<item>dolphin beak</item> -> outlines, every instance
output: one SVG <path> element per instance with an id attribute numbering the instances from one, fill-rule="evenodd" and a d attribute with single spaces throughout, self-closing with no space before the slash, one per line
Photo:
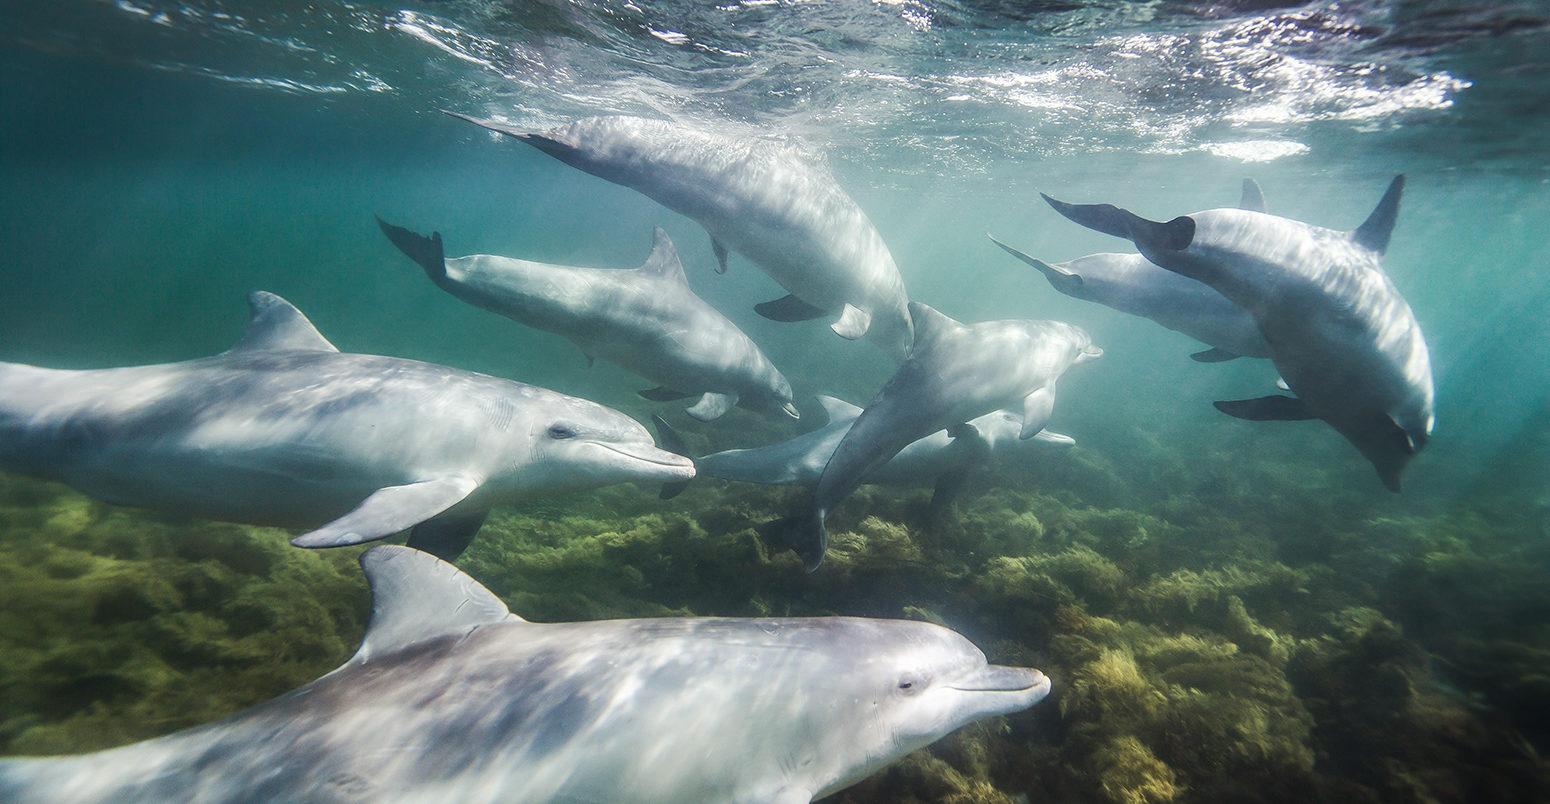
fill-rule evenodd
<path id="1" fill-rule="evenodd" d="M 687 457 L 663 450 L 649 444 L 629 444 L 594 442 L 601 446 L 647 466 L 639 467 L 646 476 L 638 479 L 668 481 L 692 479 L 696 474 L 693 461 Z"/>
<path id="2" fill-rule="evenodd" d="M 794 419 L 800 419 L 801 417 L 797 408 L 790 402 L 786 402 L 782 404 L 781 409 L 789 416 Z"/>
<path id="3" fill-rule="evenodd" d="M 1047 676 L 1037 669 L 994 665 L 987 665 L 977 673 L 956 681 L 950 685 L 953 689 L 969 692 L 1023 692 L 1040 691 L 1038 697 L 1041 698 L 1048 693 L 1051 683 Z"/>

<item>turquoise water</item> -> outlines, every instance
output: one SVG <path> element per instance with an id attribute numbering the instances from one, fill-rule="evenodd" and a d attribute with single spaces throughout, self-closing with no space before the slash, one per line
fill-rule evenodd
<path id="1" fill-rule="evenodd" d="M 964 321 L 1052 317 L 1085 327 L 1106 355 L 1063 379 L 1051 428 L 1077 438 L 1072 455 L 987 471 L 948 526 L 919 524 L 925 491 L 863 492 L 830 527 L 870 544 L 807 580 L 749 529 L 797 500 L 784 492 L 710 482 L 667 504 L 650 489 L 619 489 L 500 513 L 465 562 L 523 615 L 830 613 L 936 617 L 972 636 L 995 660 L 1027 660 L 1051 672 L 1058 697 L 846 794 L 858 801 L 999 799 L 1146 801 L 1325 796 L 1331 800 L 1528 800 L 1544 789 L 1549 705 L 1550 601 L 1541 590 L 1550 533 L 1550 134 L 1550 10 L 1542 3 L 925 3 L 424 3 L 412 5 L 77 2 L 0 11 L 0 242 L 5 248 L 0 360 L 87 368 L 186 359 L 226 349 L 243 327 L 246 291 L 268 289 L 296 303 L 340 349 L 416 358 L 514 378 L 612 405 L 642 420 L 661 411 L 702 450 L 769 443 L 812 427 L 740 412 L 707 426 L 633 393 L 651 384 L 600 361 L 593 369 L 570 343 L 470 307 L 435 288 L 380 235 L 372 216 L 444 236 L 449 254 L 490 253 L 572 265 L 637 266 L 659 224 L 676 240 L 694 289 L 743 328 L 790 378 L 805 416 L 820 392 L 864 403 L 892 371 L 879 351 L 811 324 L 765 322 L 750 308 L 785 293 L 739 255 L 720 277 L 703 230 L 643 197 L 436 112 L 444 108 L 542 127 L 597 113 L 645 114 L 791 142 L 821 155 L 888 242 L 912 296 Z M 115 509 L 7 475 L 0 545 L 9 589 L 0 623 L 0 751 L 83 751 L 205 721 L 315 677 L 350 652 L 365 602 L 348 557 L 231 558 L 272 554 L 282 535 Z M 1437 373 L 1437 431 L 1392 496 L 1349 445 L 1320 423 L 1248 423 L 1218 415 L 1209 402 L 1263 395 L 1276 374 L 1264 360 L 1197 365 L 1186 337 L 1063 295 L 984 239 L 986 232 L 1051 262 L 1121 246 L 1058 217 L 1037 196 L 1119 204 L 1156 219 L 1235 203 L 1242 178 L 1258 180 L 1272 213 L 1342 230 L 1356 227 L 1397 172 L 1408 184 L 1385 267 L 1420 319 Z M 250 673 L 264 658 L 170 659 L 173 648 L 124 655 L 73 645 L 204 612 L 219 639 L 246 639 L 220 595 L 205 600 L 183 588 L 112 628 L 92 583 L 109 561 L 114 572 L 190 572 L 214 560 L 238 581 L 258 577 L 282 596 L 320 566 L 332 574 L 318 616 L 272 620 L 325 645 L 296 660 L 278 637 L 252 649 L 301 663 L 234 699 L 179 700 L 176 679 Z M 1153 643 L 1189 635 L 1255 658 L 1251 671 L 1215 653 L 1210 674 Z M 1109 670 L 1126 655 L 1168 704 L 1119 715 L 1128 687 Z M 35 577 L 74 582 L 97 604 L 21 598 Z M 606 591 L 544 601 L 539 588 L 584 575 Z M 615 533 L 614 550 L 573 558 L 591 531 Z M 1398 668 L 1403 696 L 1351 667 Z M 1244 730 L 1266 721 L 1304 724 L 1273 739 Z M 1168 598 L 1162 587 L 1189 572 L 1203 586 Z M 936 759 L 988 788 L 944 782 Z M 1381 740 L 1360 724 L 1377 722 L 1416 738 Z M 1189 716 L 1190 699 L 1237 725 Z M 174 544 L 232 539 L 234 553 Z M 1234 777 L 1285 782 L 1251 791 L 1230 785 Z M 44 640 L 20 612 L 60 625 Z M 759 580 L 728 590 L 726 572 Z M 930 575 L 949 556 L 951 583 Z"/>

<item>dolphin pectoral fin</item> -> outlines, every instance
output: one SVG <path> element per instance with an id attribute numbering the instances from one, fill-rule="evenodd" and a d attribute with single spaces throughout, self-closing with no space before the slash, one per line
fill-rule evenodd
<path id="1" fill-rule="evenodd" d="M 1044 428 L 1052 414 L 1055 397 L 1055 387 L 1052 383 L 1034 391 L 1023 399 L 1023 420 L 1019 435 L 1019 440 L 1026 440 L 1034 436 Z"/>
<path id="2" fill-rule="evenodd" d="M 871 320 L 870 314 L 848 303 L 844 307 L 839 319 L 831 325 L 831 329 L 837 334 L 846 339 L 853 340 L 863 337 L 870 326 Z"/>
<path id="3" fill-rule="evenodd" d="M 987 233 L 987 237 L 995 244 L 1011 255 L 1040 271 L 1056 289 L 1068 293 L 1075 288 L 1080 287 L 1085 283 L 1082 276 L 1068 270 L 1062 266 L 1050 264 L 1029 255 L 1002 242 Z"/>
<path id="4" fill-rule="evenodd" d="M 694 395 L 687 393 L 664 387 L 658 387 L 639 391 L 638 395 L 647 400 L 662 402 L 680 400 Z"/>
<path id="5" fill-rule="evenodd" d="M 1074 438 L 1068 435 L 1062 434 L 1047 430 L 1041 430 L 1033 439 L 1050 445 L 1069 448 L 1075 446 L 1076 442 Z"/>
<path id="6" fill-rule="evenodd" d="M 1317 418 L 1307 411 L 1302 400 L 1292 397 L 1280 395 L 1272 395 L 1254 399 L 1230 401 L 1217 401 L 1212 404 L 1219 410 L 1233 417 L 1251 421 L 1299 421 Z"/>
<path id="7" fill-rule="evenodd" d="M 711 242 L 713 252 L 717 260 L 717 268 L 715 269 L 717 274 L 725 274 L 728 269 L 728 263 L 729 251 L 727 247 L 712 235 Z"/>
<path id="8" fill-rule="evenodd" d="M 437 516 L 468 496 L 479 485 L 473 479 L 455 477 L 381 488 L 369 496 L 348 514 L 308 533 L 296 537 L 290 541 L 294 546 L 310 548 L 352 545 L 385 538 Z"/>
<path id="9" fill-rule="evenodd" d="M 1238 208 L 1244 210 L 1262 213 L 1267 212 L 1261 188 L 1253 178 L 1245 178 L 1242 183 L 1242 190 Z"/>
<path id="10" fill-rule="evenodd" d="M 759 315 L 768 319 L 781 322 L 795 322 L 811 320 L 826 315 L 827 311 L 817 307 L 793 295 L 789 295 L 779 299 L 758 304 L 754 308 Z"/>
<path id="11" fill-rule="evenodd" d="M 1401 174 L 1393 179 L 1385 194 L 1368 218 L 1352 233 L 1351 238 L 1355 243 L 1380 254 L 1386 251 L 1397 217 L 1398 207 L 1404 186 L 1405 176 Z"/>
<path id="12" fill-rule="evenodd" d="M 475 628 L 496 623 L 521 623 L 526 621 L 510 612 L 494 594 L 449 563 L 423 552 L 397 545 L 380 545 L 365 551 L 358 557 L 371 589 L 372 610 L 365 636 L 350 663 L 358 664 L 427 640 L 448 635 L 465 635 Z"/>
<path id="13" fill-rule="evenodd" d="M 682 435 L 678 432 L 662 417 L 654 414 L 652 420 L 658 434 L 658 445 L 663 449 L 686 458 L 692 461 L 694 457 Z M 664 500 L 672 499 L 682 493 L 689 486 L 690 480 L 663 484 L 659 497 Z"/>
<path id="14" fill-rule="evenodd" d="M 253 291 L 246 297 L 250 310 L 250 319 L 237 343 L 227 350 L 226 355 L 264 351 L 315 351 L 338 352 L 337 348 L 319 333 L 303 313 L 280 296 L 264 291 Z"/>
<path id="15" fill-rule="evenodd" d="M 1148 247 L 1161 251 L 1183 251 L 1193 240 L 1196 226 L 1194 220 L 1187 216 L 1181 216 L 1164 223 L 1145 219 L 1127 210 L 1108 204 L 1077 205 L 1059 201 L 1041 193 L 1041 197 L 1054 209 L 1068 219 L 1090 229 L 1134 241 L 1144 254 Z"/>
<path id="16" fill-rule="evenodd" d="M 768 538 L 778 537 L 802 560 L 805 572 L 812 573 L 822 564 L 826 552 L 827 537 L 823 516 L 814 510 L 802 515 L 768 522 L 755 528 L 756 532 Z"/>
<path id="17" fill-rule="evenodd" d="M 733 408 L 739 399 L 736 395 L 718 393 L 714 392 L 706 392 L 696 404 L 685 410 L 689 415 L 703 422 L 709 422 L 722 416 Z"/>
<path id="18" fill-rule="evenodd" d="M 482 526 L 488 515 L 488 509 L 461 515 L 446 515 L 433 518 L 414 526 L 406 545 L 448 561 L 456 559 L 467 547 Z"/>
<path id="19" fill-rule="evenodd" d="M 447 278 L 443 245 L 439 231 L 434 231 L 430 237 L 426 237 L 405 228 L 392 225 L 377 217 L 377 223 L 392 244 L 422 268 L 433 281 L 440 283 Z"/>
<path id="20" fill-rule="evenodd" d="M 1278 377 L 1275 385 L 1278 389 L 1289 392 L 1292 390 L 1283 377 Z"/>
<path id="21" fill-rule="evenodd" d="M 1214 348 L 1191 354 L 1190 357 L 1193 361 L 1204 363 L 1213 363 L 1231 361 L 1242 356 L 1217 347 L 1212 347 Z"/>

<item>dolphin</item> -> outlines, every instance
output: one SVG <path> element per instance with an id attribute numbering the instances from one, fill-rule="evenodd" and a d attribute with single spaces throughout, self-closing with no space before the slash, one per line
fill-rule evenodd
<path id="1" fill-rule="evenodd" d="M 1051 681 L 1036 669 L 988 665 L 982 652 L 955 631 L 925 622 L 840 617 L 747 619 L 670 618 L 543 624 L 522 620 L 479 583 L 441 560 L 406 547 L 383 545 L 360 556 L 373 595 L 372 618 L 360 648 L 346 664 L 306 686 L 223 720 L 136 744 L 80 756 L 0 760 L 0 800 L 19 802 L 307 801 L 703 804 L 802 804 L 838 791 L 973 720 L 1025 710 L 1048 695 Z"/>
<path id="2" fill-rule="evenodd" d="M 700 396 L 687 413 L 702 421 L 715 420 L 739 403 L 759 409 L 778 410 L 799 419 L 790 384 L 750 338 L 690 289 L 675 248 L 663 229 L 655 229 L 653 249 L 645 264 L 633 270 L 606 270 L 546 264 L 490 255 L 475 255 L 446 260 L 439 231 L 428 238 L 377 219 L 387 239 L 420 265 L 436 285 L 465 301 L 530 326 L 559 334 L 577 344 L 590 359 L 597 354 L 660 385 L 641 394 L 651 400 Z"/>
<path id="3" fill-rule="evenodd" d="M 776 321 L 799 321 L 837 314 L 831 328 L 843 338 L 854 339 L 867 335 L 886 352 L 902 360 L 912 342 L 905 287 L 891 254 L 873 224 L 825 168 L 788 150 L 759 140 L 731 138 L 672 122 L 623 116 L 591 117 L 543 132 L 533 132 L 498 121 L 445 112 L 450 115 L 521 140 L 567 164 L 614 183 L 629 187 L 700 223 L 709 232 L 721 272 L 725 271 L 728 251 L 741 252 L 791 294 L 754 307 L 762 315 Z"/>
<path id="4" fill-rule="evenodd" d="M 976 418 L 954 430 L 953 436 L 944 428 L 911 443 L 866 478 L 863 483 L 899 485 L 935 484 L 934 509 L 950 503 L 970 471 L 990 459 L 996 450 L 1036 444 L 1043 448 L 1072 446 L 1076 442 L 1068 436 L 1042 430 L 1026 441 L 1016 438 L 1022 427 L 1021 411 L 999 410 Z M 698 475 L 736 481 L 778 485 L 816 486 L 834 451 L 863 409 L 842 400 L 822 395 L 817 398 L 830 417 L 826 426 L 781 443 L 753 448 L 726 450 L 694 459 Z"/>
<path id="5" fill-rule="evenodd" d="M 1399 493 L 1402 470 L 1427 442 L 1434 426 L 1434 389 L 1428 349 L 1413 312 L 1380 265 L 1395 223 L 1405 177 L 1396 176 L 1370 216 L 1354 232 L 1341 232 L 1251 210 L 1211 209 L 1158 223 L 1110 205 L 1074 205 L 1043 197 L 1056 211 L 1085 227 L 1131 240 L 1149 262 L 1208 285 L 1253 315 L 1271 351 L 1271 358 L 1294 397 L 1276 395 L 1250 400 L 1216 402 L 1216 407 L 1229 415 L 1250 420 L 1324 420 L 1371 462 L 1388 490 Z"/>
<path id="6" fill-rule="evenodd" d="M 1057 291 L 1074 298 L 1095 302 L 1121 312 L 1143 317 L 1202 342 L 1212 348 L 1191 355 L 1197 362 L 1219 362 L 1240 357 L 1270 358 L 1271 352 L 1252 315 L 1211 287 L 1155 265 L 1139 254 L 1100 253 L 1061 263 L 1045 263 L 990 236 L 990 240 L 1011 255 L 1040 271 Z M 1252 179 L 1245 179 L 1239 208 L 1264 212 L 1263 197 L 1259 187 Z"/>
<path id="7" fill-rule="evenodd" d="M 611 408 L 534 386 L 414 360 L 338 352 L 295 307 L 272 293 L 249 294 L 250 320 L 239 343 L 216 356 L 169 364 L 73 371 L 0 363 L 0 468 L 58 480 L 103 501 L 254 524 L 317 528 L 292 540 L 299 547 L 331 547 L 380 539 L 412 527 L 411 544 L 451 558 L 467 547 L 493 505 L 629 481 L 681 482 L 694 476 L 691 461 L 657 448 L 643 426 Z"/>
<path id="8" fill-rule="evenodd" d="M 1043 429 L 1053 409 L 1056 381 L 1071 366 L 1103 355 L 1085 331 L 1064 322 L 1015 320 L 964 325 L 922 303 L 910 302 L 916 340 L 909 358 L 856 418 L 827 461 L 807 507 L 794 517 L 765 524 L 762 532 L 781 535 L 802 559 L 808 572 L 817 569 L 828 545 L 824 524 L 827 515 L 874 472 L 915 440 L 947 427 L 950 436 L 961 432 L 958 426 L 986 413 L 1019 404 L 1022 411 L 1017 437 L 1028 440 Z"/>

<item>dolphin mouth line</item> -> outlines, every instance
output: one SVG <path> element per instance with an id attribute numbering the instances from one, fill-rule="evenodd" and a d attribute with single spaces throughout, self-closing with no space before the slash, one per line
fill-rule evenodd
<path id="1" fill-rule="evenodd" d="M 648 454 L 628 450 L 603 442 L 592 442 L 616 453 L 641 462 L 658 466 L 693 470 L 694 465 L 691 459 L 653 447 L 652 450 L 661 454 L 665 458 L 658 458 Z"/>
<path id="2" fill-rule="evenodd" d="M 958 691 L 984 693 L 1024 693 L 1040 690 L 1047 690 L 1052 686 L 1048 676 L 1037 670 L 1018 668 L 1008 668 L 992 665 L 987 672 L 958 684 L 948 684 L 948 688 Z"/>

